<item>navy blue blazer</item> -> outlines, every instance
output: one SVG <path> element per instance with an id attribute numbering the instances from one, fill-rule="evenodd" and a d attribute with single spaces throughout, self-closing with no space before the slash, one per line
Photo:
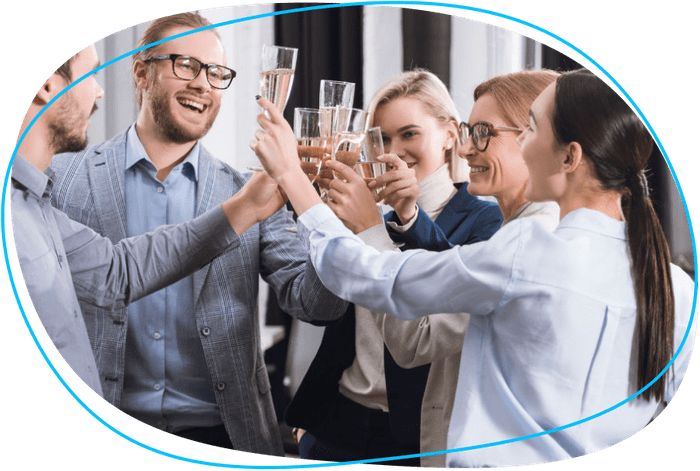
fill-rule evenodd
<path id="1" fill-rule="evenodd" d="M 318 436 L 323 436 L 327 427 L 332 427 L 330 413 L 332 404 L 339 392 L 338 382 L 344 372 L 352 363 L 356 354 L 354 305 L 350 305 L 345 315 L 338 324 L 327 326 L 319 349 L 297 392 L 286 410 L 285 419 L 289 426 L 303 428 Z M 434 223 L 420 207 L 418 219 L 412 228 L 401 235 L 387 226 L 393 241 L 405 243 L 402 249 L 421 248 L 436 251 L 446 250 L 455 245 L 463 245 L 489 239 L 501 226 L 503 219 L 497 204 L 480 200 L 467 192 L 468 183 L 455 185 L 459 191 L 446 205 Z M 386 384 L 392 433 L 398 442 L 419 446 L 421 406 L 430 364 L 407 370 L 398 366 L 385 347 L 384 352 Z M 399 221 L 393 211 L 386 215 L 385 220 Z"/>

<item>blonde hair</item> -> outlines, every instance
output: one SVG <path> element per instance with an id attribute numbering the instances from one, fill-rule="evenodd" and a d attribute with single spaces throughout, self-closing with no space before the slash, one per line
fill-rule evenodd
<path id="1" fill-rule="evenodd" d="M 385 83 L 373 96 L 370 101 L 367 110 L 370 116 L 370 127 L 374 125 L 374 114 L 378 108 L 398 98 L 409 97 L 417 99 L 421 101 L 430 115 L 440 122 L 445 123 L 454 122 L 456 128 L 460 121 L 458 112 L 446 86 L 436 75 L 426 69 L 416 69 L 404 72 Z M 457 153 L 458 145 L 457 138 L 452 147 L 445 151 L 445 160 L 448 164 L 452 180 L 456 182 L 465 180 L 460 175 L 459 169 L 461 160 Z"/>
<path id="2" fill-rule="evenodd" d="M 137 49 L 148 45 L 166 38 L 169 31 L 175 28 L 181 27 L 185 27 L 193 29 L 205 28 L 212 25 L 207 19 L 197 13 L 191 12 L 187 12 L 160 18 L 155 20 L 149 25 L 140 38 L 137 43 Z M 139 51 L 132 56 L 132 71 L 134 64 L 138 61 L 145 61 L 154 56 L 153 46 Z M 142 100 L 142 92 L 136 85 L 135 77 L 134 82 L 135 93 L 138 109 L 141 110 Z M 217 38 L 221 39 L 219 34 L 214 28 L 208 30 L 213 32 Z"/>
<path id="3" fill-rule="evenodd" d="M 550 70 L 541 70 L 535 71 L 527 70 L 493 77 L 477 86 L 474 91 L 474 101 L 487 94 L 493 97 L 498 104 L 502 115 L 510 126 L 525 129 L 529 122 L 529 109 L 534 101 L 546 87 L 555 81 L 560 74 Z"/>

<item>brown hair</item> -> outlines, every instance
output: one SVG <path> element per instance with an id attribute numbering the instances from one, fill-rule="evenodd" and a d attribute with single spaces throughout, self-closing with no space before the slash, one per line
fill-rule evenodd
<path id="1" fill-rule="evenodd" d="M 197 13 L 192 12 L 188 12 L 165 17 L 155 20 L 149 25 L 140 38 L 137 43 L 137 49 L 148 45 L 166 38 L 168 32 L 172 29 L 179 27 L 187 27 L 193 29 L 205 28 L 212 25 L 207 19 Z M 138 51 L 132 57 L 132 71 L 134 64 L 138 61 L 145 61 L 154 55 L 152 47 Z M 139 110 L 142 104 L 142 92 L 135 86 L 136 99 Z M 220 34 L 213 28 L 209 29 L 220 39 Z"/>
<path id="2" fill-rule="evenodd" d="M 434 118 L 443 123 L 453 121 L 457 127 L 459 123 L 459 116 L 453 101 L 444 83 L 433 73 L 424 69 L 416 69 L 404 72 L 385 83 L 373 96 L 368 106 L 368 112 L 370 116 L 370 128 L 373 124 L 374 114 L 377 108 L 399 98 L 408 97 L 419 99 Z M 451 148 L 445 152 L 445 159 L 449 166 L 451 177 L 455 182 L 458 178 L 457 171 L 458 167 L 457 162 L 459 158 L 457 153 L 458 141 Z"/>
<path id="3" fill-rule="evenodd" d="M 594 175 L 605 189 L 617 191 L 623 196 L 624 210 L 637 306 L 636 333 L 636 354 L 632 351 L 632 358 L 637 358 L 637 387 L 641 390 L 663 370 L 673 356 L 674 342 L 675 303 L 672 287 L 669 247 L 648 193 L 645 174 L 645 167 L 655 145 L 652 137 L 642 122 L 619 95 L 591 72 L 584 69 L 562 75 L 557 81 L 552 118 L 554 133 L 560 143 L 578 142 L 591 165 Z M 641 394 L 642 399 L 650 400 L 653 396 L 657 401 L 663 399 L 667 381 L 670 375 L 667 371 L 662 378 Z"/>
<path id="4" fill-rule="evenodd" d="M 55 72 L 57 74 L 66 80 L 67 83 L 69 84 L 73 81 L 72 76 L 71 63 L 73 59 L 78 55 L 76 54 L 69 59 L 60 66 Z"/>
<path id="5" fill-rule="evenodd" d="M 537 71 L 521 71 L 494 77 L 478 85 L 474 91 L 474 101 L 487 94 L 491 95 L 497 102 L 503 116 L 510 126 L 523 129 L 529 124 L 529 109 L 533 102 L 548 85 L 554 82 L 560 74 L 550 70 L 539 70 Z"/>

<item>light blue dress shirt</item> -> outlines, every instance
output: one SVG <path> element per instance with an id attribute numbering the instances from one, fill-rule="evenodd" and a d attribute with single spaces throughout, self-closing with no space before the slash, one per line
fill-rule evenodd
<path id="1" fill-rule="evenodd" d="M 370 309 L 411 320 L 436 312 L 470 312 L 471 320 L 463 346 L 456 396 L 448 434 L 448 450 L 516 439 L 568 425 L 611 408 L 634 394 L 636 362 L 632 351 L 636 306 L 624 224 L 593 210 L 580 209 L 567 214 L 553 234 L 529 217 L 508 223 L 488 241 L 436 253 L 422 251 L 378 252 L 353 236 L 325 205 L 316 205 L 298 218 L 310 231 L 312 262 L 325 285 L 340 297 L 367 305 Z M 642 429 L 656 413 L 659 404 L 636 399 L 596 418 L 558 432 L 505 444 L 448 454 L 447 465 L 453 467 L 472 467 L 534 464 L 578 456 L 615 444 Z M 679 267 L 672 266 L 676 311 L 674 342 L 677 350 L 689 326 L 695 284 Z M 677 358 L 666 391 L 667 401 L 673 396 L 686 370 L 694 337 L 694 328 Z"/>
<path id="2" fill-rule="evenodd" d="M 155 427 L 172 432 L 195 426 L 214 426 L 222 423 L 196 325 L 194 314 L 193 280 L 191 276 L 130 305 L 127 336 L 124 389 L 121 406 L 123 410 L 138 419 Z M 188 221 L 195 217 L 195 211 L 200 143 L 198 142 L 184 160 L 173 168 L 163 182 L 156 179 L 157 170 L 144 149 L 133 125 L 128 132 L 125 175 L 125 194 L 127 229 L 129 237 L 151 231 L 160 226 Z"/>

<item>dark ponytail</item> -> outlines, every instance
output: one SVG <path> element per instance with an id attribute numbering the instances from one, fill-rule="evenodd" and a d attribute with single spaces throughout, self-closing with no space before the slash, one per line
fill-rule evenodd
<path id="1" fill-rule="evenodd" d="M 595 176 L 605 189 L 614 190 L 622 194 L 637 305 L 636 340 L 632 357 L 637 359 L 637 388 L 641 389 L 654 379 L 672 358 L 675 309 L 670 268 L 670 251 L 660 223 L 651 201 L 646 181 L 645 168 L 654 146 L 653 139 L 641 121 L 623 100 L 601 80 L 588 71 L 582 70 L 562 75 L 557 81 L 552 121 L 556 137 L 561 143 L 578 142 L 593 168 Z M 668 376 L 668 370 L 662 378 L 642 393 L 641 397 L 646 400 L 663 400 Z"/>

